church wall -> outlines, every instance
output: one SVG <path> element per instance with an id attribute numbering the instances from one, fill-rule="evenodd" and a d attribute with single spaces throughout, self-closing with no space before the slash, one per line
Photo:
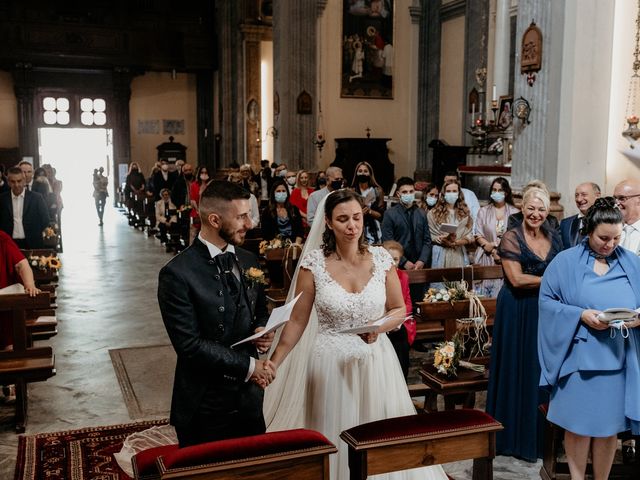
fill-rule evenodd
<path id="1" fill-rule="evenodd" d="M 342 45 L 342 0 L 329 0 L 318 24 L 318 37 L 319 51 L 318 55 L 319 97 L 314 99 L 313 112 L 317 115 L 318 101 L 322 103 L 323 125 L 327 141 L 322 152 L 316 153 L 317 166 L 325 169 L 335 158 L 335 138 L 352 137 L 366 137 L 366 127 L 371 128 L 371 136 L 378 138 L 392 138 L 389 144 L 389 157 L 395 165 L 395 176 L 413 175 L 416 163 L 415 158 L 410 158 L 410 153 L 416 150 L 410 146 L 415 142 L 415 123 L 410 117 L 418 98 L 412 98 L 412 84 L 417 81 L 417 75 L 408 74 L 417 70 L 410 65 L 417 46 L 413 43 L 417 40 L 412 31 L 419 26 L 411 23 L 408 7 L 413 3 L 409 0 L 395 0 L 393 100 L 340 98 L 341 57 Z M 311 141 L 314 139 L 300 139 L 300 141 Z"/>
<path id="2" fill-rule="evenodd" d="M 461 128 L 464 111 L 464 69 L 465 47 L 464 43 L 465 35 L 465 18 L 461 16 L 442 23 L 441 32 L 441 47 L 440 96 L 439 138 L 452 145 L 462 145 L 464 141 L 464 133 Z"/>
<path id="3" fill-rule="evenodd" d="M 14 91 L 13 81 L 9 72 L 0 71 L 0 148 L 14 148 L 18 146 L 17 104 Z"/>
<path id="4" fill-rule="evenodd" d="M 157 152 L 156 148 L 160 143 L 167 142 L 170 134 L 163 134 L 162 120 L 184 120 L 184 134 L 173 134 L 175 142 L 181 143 L 187 147 L 187 161 L 197 164 L 196 79 L 195 75 L 191 74 L 177 73 L 175 81 L 169 72 L 149 72 L 141 76 L 135 77 L 131 84 L 130 117 L 131 143 L 131 159 L 140 162 L 144 175 L 148 176 L 153 165 L 157 158 Z M 147 121 L 150 120 L 159 120 L 159 133 L 143 133 L 138 131 L 138 121 Z"/>

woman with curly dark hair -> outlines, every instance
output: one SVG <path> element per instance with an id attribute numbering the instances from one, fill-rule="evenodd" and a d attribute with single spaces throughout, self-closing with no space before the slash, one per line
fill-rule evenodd
<path id="1" fill-rule="evenodd" d="M 278 236 L 296 243 L 301 243 L 304 235 L 304 233 L 301 215 L 297 207 L 293 206 L 290 202 L 289 190 L 283 179 L 276 179 L 272 185 L 267 206 L 262 213 L 260 222 L 263 239 L 267 240 L 271 240 Z"/>
<path id="2" fill-rule="evenodd" d="M 383 215 L 384 207 L 384 191 L 376 181 L 372 167 L 368 162 L 362 161 L 357 164 L 355 168 L 351 188 L 362 196 L 363 200 L 363 207 L 365 232 L 365 237 L 368 243 L 373 244 L 381 243 L 382 235 L 380 224 Z"/>

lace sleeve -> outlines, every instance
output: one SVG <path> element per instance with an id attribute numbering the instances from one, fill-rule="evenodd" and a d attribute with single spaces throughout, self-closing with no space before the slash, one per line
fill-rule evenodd
<path id="1" fill-rule="evenodd" d="M 393 260 L 391 256 L 387 250 L 382 247 L 373 247 L 371 248 L 374 259 L 374 262 L 377 268 L 378 268 L 382 271 L 387 272 L 394 264 Z"/>
<path id="2" fill-rule="evenodd" d="M 313 273 L 316 274 L 320 268 L 322 268 L 324 264 L 324 255 L 321 249 L 317 249 L 309 252 L 305 257 L 301 259 L 300 263 L 300 267 L 309 270 Z"/>
<path id="3" fill-rule="evenodd" d="M 521 250 L 519 241 L 518 236 L 517 229 L 506 231 L 498 247 L 498 255 L 502 258 L 507 260 L 520 261 L 521 257 Z"/>

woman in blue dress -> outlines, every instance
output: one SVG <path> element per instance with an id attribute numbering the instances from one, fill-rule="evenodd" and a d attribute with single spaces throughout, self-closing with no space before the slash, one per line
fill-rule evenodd
<path id="1" fill-rule="evenodd" d="M 498 454 L 514 456 L 529 461 L 542 457 L 542 444 L 544 420 L 538 409 L 540 402 L 538 382 L 540 371 L 537 353 L 538 295 L 542 276 L 548 264 L 561 249 L 561 240 L 556 231 L 547 228 L 545 221 L 549 211 L 550 202 L 548 194 L 542 189 L 534 187 L 527 190 L 523 198 L 522 212 L 524 219 L 523 223 L 504 233 L 498 249 L 505 276 L 505 281 L 498 295 L 491 352 L 490 374 L 487 398 L 487 412 L 503 424 L 504 430 L 497 434 L 496 447 Z"/>
<path id="2" fill-rule="evenodd" d="M 564 444 L 572 479 L 584 479 L 588 456 L 591 452 L 595 480 L 608 478 L 617 446 L 617 433 L 631 429 L 637 435 L 640 418 L 640 366 L 638 356 L 638 319 L 622 325 L 603 323 L 598 316 L 604 309 L 621 307 L 634 310 L 640 306 L 640 258 L 618 245 L 622 231 L 623 217 L 611 196 L 596 201 L 586 214 L 582 234 L 587 236 L 582 243 L 559 254 L 546 271 L 540 291 L 539 355 L 541 366 L 540 385 L 550 388 L 548 420 L 565 429 Z"/>

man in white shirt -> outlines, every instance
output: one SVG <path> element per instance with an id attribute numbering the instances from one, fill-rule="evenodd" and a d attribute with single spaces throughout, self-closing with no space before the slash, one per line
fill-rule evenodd
<path id="1" fill-rule="evenodd" d="M 10 191 L 0 194 L 0 228 L 13 238 L 20 248 L 43 248 L 42 235 L 43 230 L 49 225 L 49 219 L 48 210 L 43 197 L 39 194 L 25 189 L 25 175 L 19 167 L 11 167 L 8 172 L 8 183 L 10 187 Z"/>
<path id="2" fill-rule="evenodd" d="M 620 244 L 625 248 L 636 254 L 640 254 L 640 181 L 633 179 L 628 179 L 621 182 L 615 187 L 613 196 L 616 200 L 623 215 L 624 221 L 624 226 Z"/>
<path id="3" fill-rule="evenodd" d="M 318 205 L 323 198 L 333 191 L 343 188 L 344 184 L 342 169 L 338 167 L 332 166 L 327 168 L 326 173 L 327 182 L 326 186 L 313 192 L 308 198 L 307 211 L 307 221 L 309 225 L 312 225 Z"/>

